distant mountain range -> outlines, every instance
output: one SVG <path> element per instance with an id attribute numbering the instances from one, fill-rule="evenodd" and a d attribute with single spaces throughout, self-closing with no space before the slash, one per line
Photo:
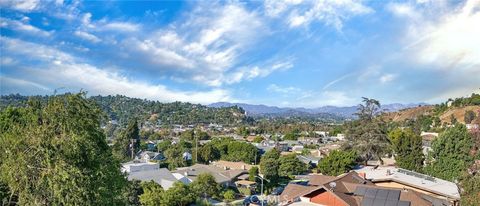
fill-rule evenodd
<path id="1" fill-rule="evenodd" d="M 316 108 L 308 108 L 298 107 L 300 108 L 280 107 L 263 105 L 259 105 L 240 103 L 218 102 L 206 106 L 219 108 L 220 107 L 228 107 L 235 106 L 242 107 L 246 111 L 249 116 L 290 116 L 308 116 L 322 114 L 329 114 L 339 116 L 345 118 L 353 118 L 358 106 L 348 106 L 344 107 L 330 106 L 324 106 Z M 428 104 L 423 103 L 413 104 L 406 104 L 395 103 L 389 104 L 382 105 L 382 110 L 388 112 L 393 112 L 408 108 L 416 107 L 420 105 L 424 106 Z"/>

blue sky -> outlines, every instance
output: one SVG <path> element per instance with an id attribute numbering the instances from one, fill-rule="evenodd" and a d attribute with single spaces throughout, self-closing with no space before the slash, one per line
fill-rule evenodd
<path id="1" fill-rule="evenodd" d="M 480 90 L 480 0 L 456 1 L 429 0 L 409 1 L 362 1 L 346 0 L 304 1 L 300 0 L 272 1 L 104 1 L 46 1 L 30 0 L 10 1 L 0 0 L 1 12 L 0 27 L 1 31 L 0 94 L 18 93 L 26 95 L 85 90 L 91 95 L 118 94 L 166 102 L 185 101 L 205 104 L 222 101 L 295 107 L 316 107 L 326 105 L 344 106 L 358 104 L 362 96 L 379 99 L 383 103 L 441 102 L 450 97 L 464 96 Z"/>

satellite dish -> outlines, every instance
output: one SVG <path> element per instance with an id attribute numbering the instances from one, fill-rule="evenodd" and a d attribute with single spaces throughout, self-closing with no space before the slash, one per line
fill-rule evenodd
<path id="1" fill-rule="evenodd" d="M 334 182 L 330 182 L 329 185 L 331 188 L 332 191 L 336 186 L 336 183 Z"/>

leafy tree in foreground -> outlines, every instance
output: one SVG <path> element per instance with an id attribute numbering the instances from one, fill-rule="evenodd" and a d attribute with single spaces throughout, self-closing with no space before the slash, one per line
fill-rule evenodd
<path id="1" fill-rule="evenodd" d="M 303 174 L 307 169 L 307 165 L 302 162 L 297 158 L 296 154 L 292 154 L 288 155 L 280 156 L 279 161 L 279 171 L 278 171 L 280 176 L 287 176 Z"/>
<path id="2" fill-rule="evenodd" d="M 1 153 L 0 172 L 0 181 L 6 183 L 10 189 L 18 197 L 19 205 L 123 205 L 127 201 L 122 194 L 126 185 L 126 180 L 119 170 L 120 165 L 112 157 L 111 151 L 106 142 L 105 134 L 100 127 L 100 123 L 103 117 L 101 111 L 96 105 L 85 99 L 85 93 L 51 96 L 45 104 L 33 100 L 29 101 L 28 106 L 23 108 L 8 108 L 0 113 L 0 149 Z"/>
<path id="3" fill-rule="evenodd" d="M 142 205 L 147 206 L 152 206 L 161 205 L 162 201 L 162 196 L 164 191 L 162 187 L 158 183 L 151 181 L 148 182 L 143 182 L 142 181 L 141 186 L 143 190 L 143 194 L 140 195 L 140 201 Z"/>
<path id="4" fill-rule="evenodd" d="M 170 205 L 185 206 L 189 205 L 195 201 L 195 195 L 190 191 L 189 187 L 180 182 L 176 181 L 174 185 L 163 193 L 161 203 L 160 205 Z"/>
<path id="5" fill-rule="evenodd" d="M 452 181 L 458 178 L 463 171 L 470 165 L 473 159 L 470 152 L 474 144 L 471 136 L 463 124 L 457 124 L 453 127 L 449 128 L 444 132 L 439 135 L 439 137 L 434 140 L 432 144 L 432 151 L 430 154 L 431 159 L 429 165 L 425 168 L 428 174 L 443 179 Z"/>
<path id="6" fill-rule="evenodd" d="M 355 151 L 345 151 L 333 150 L 333 151 L 329 153 L 329 155 L 325 157 L 321 160 L 320 161 L 318 165 L 318 168 L 321 173 L 325 175 L 337 176 L 346 172 L 350 171 L 356 164 L 355 160 L 357 156 Z"/>
<path id="7" fill-rule="evenodd" d="M 212 175 L 207 173 L 203 173 L 203 174 L 198 175 L 196 179 L 189 185 L 192 192 L 198 197 L 204 197 L 202 198 L 211 197 L 217 197 L 220 191 L 220 187 L 213 176 Z"/>
<path id="8" fill-rule="evenodd" d="M 401 129 L 395 129 L 389 133 L 389 137 L 392 143 L 392 146 L 395 153 L 395 159 L 398 166 L 402 168 L 419 172 L 422 172 L 423 168 L 423 164 L 424 158 L 422 146 L 422 140 L 421 136 L 415 134 L 412 130 L 408 129 L 403 130 Z"/>

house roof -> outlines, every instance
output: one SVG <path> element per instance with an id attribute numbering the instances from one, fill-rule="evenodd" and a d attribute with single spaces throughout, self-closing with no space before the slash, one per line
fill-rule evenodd
<path id="1" fill-rule="evenodd" d="M 220 160 L 219 161 L 213 162 L 212 165 L 222 168 L 222 169 L 226 167 L 226 168 L 233 169 L 244 170 L 248 170 L 252 168 L 254 166 L 249 164 L 248 164 L 244 162 L 236 162 Z"/>
<path id="2" fill-rule="evenodd" d="M 131 180 L 149 181 L 153 181 L 159 184 L 165 189 L 166 189 L 170 188 L 175 181 L 177 181 L 177 179 L 173 176 L 171 172 L 165 168 L 159 168 L 161 169 L 152 170 L 148 170 L 142 171 L 132 172 L 128 174 L 128 179 Z"/>
<path id="3" fill-rule="evenodd" d="M 333 176 L 321 175 L 309 175 L 309 183 L 307 184 L 312 185 L 319 186 L 331 181 L 337 178 L 338 177 Z"/>
<path id="4" fill-rule="evenodd" d="M 423 206 L 438 205 L 438 203 L 444 203 L 436 198 L 408 189 L 401 189 L 382 187 L 374 185 L 371 181 L 363 179 L 354 171 L 336 177 L 320 175 L 311 175 L 311 182 L 318 181 L 318 186 L 310 185 L 305 186 L 296 184 L 289 184 L 280 196 L 280 202 L 293 202 L 300 196 L 312 198 L 324 192 L 328 192 L 347 205 L 351 206 L 370 205 L 378 205 L 382 206 L 391 204 L 394 205 Z"/>
<path id="5" fill-rule="evenodd" d="M 315 186 L 307 186 L 291 183 L 287 185 L 284 190 L 281 194 L 279 198 L 280 198 L 280 202 L 291 202 L 295 199 L 310 192 L 320 188 L 321 187 Z"/>
<path id="6" fill-rule="evenodd" d="M 247 173 L 247 171 L 245 170 L 241 170 L 233 169 L 225 170 L 222 168 L 211 165 L 197 164 L 196 164 L 189 167 L 180 168 L 174 171 L 175 173 L 179 173 L 187 177 L 193 181 L 194 181 L 199 174 L 206 173 L 211 174 L 215 179 L 217 183 L 222 183 L 230 181 L 240 175 Z"/>
<path id="7" fill-rule="evenodd" d="M 405 185 L 433 193 L 438 195 L 443 196 L 457 200 L 461 199 L 460 198 L 459 188 L 455 183 L 444 180 L 426 175 L 403 169 L 392 166 L 385 167 L 378 167 L 377 169 L 373 169 L 373 167 L 364 167 L 355 171 L 362 172 L 366 174 L 366 179 L 369 179 L 373 182 L 381 182 L 390 181 Z"/>

